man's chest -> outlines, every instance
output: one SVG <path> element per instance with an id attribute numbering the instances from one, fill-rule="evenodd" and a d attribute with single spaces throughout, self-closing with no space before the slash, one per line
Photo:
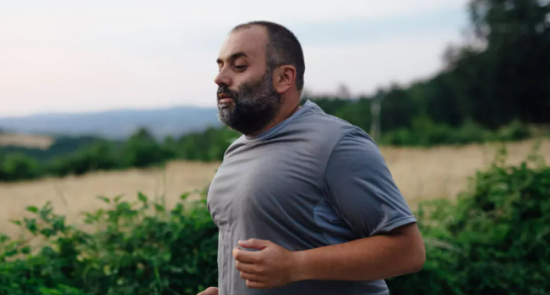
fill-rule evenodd
<path id="1" fill-rule="evenodd" d="M 276 216 L 298 217 L 315 205 L 323 193 L 323 175 L 321 159 L 311 154 L 283 149 L 272 149 L 266 151 L 256 150 L 243 152 L 227 158 L 220 167 L 209 188 L 208 201 L 208 207 L 215 223 L 220 227 L 244 220 L 259 220 Z"/>

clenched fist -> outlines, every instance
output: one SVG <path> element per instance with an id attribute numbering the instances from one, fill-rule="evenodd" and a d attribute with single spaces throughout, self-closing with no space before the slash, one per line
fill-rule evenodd
<path id="1" fill-rule="evenodd" d="M 209 287 L 211 288 L 208 288 L 204 291 L 197 294 L 198 295 L 218 295 L 218 288 L 214 287 Z"/>
<path id="2" fill-rule="evenodd" d="M 261 251 L 253 252 L 239 249 L 239 247 L 235 247 L 233 251 L 233 255 L 236 261 L 236 268 L 241 272 L 241 278 L 245 279 L 247 287 L 252 288 L 259 288 L 263 289 L 267 288 L 280 287 L 297 280 L 297 268 L 294 266 L 297 260 L 296 253 L 288 250 L 270 241 L 254 239 L 244 241 L 239 241 L 239 246 L 244 248 L 257 249 Z"/>

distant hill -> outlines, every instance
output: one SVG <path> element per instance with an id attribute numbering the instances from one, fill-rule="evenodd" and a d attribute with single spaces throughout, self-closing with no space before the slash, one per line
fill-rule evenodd
<path id="1" fill-rule="evenodd" d="M 140 127 L 144 127 L 157 137 L 162 139 L 169 135 L 177 136 L 194 131 L 200 131 L 209 126 L 219 126 L 216 108 L 184 107 L 173 107 L 161 109 L 145 110 L 124 109 L 90 113 L 75 113 L 69 114 L 57 113 L 41 114 L 22 117 L 14 117 L 0 118 L 0 129 L 10 133 L 41 134 L 55 136 L 70 136 L 91 135 L 116 140 L 125 139 Z"/>

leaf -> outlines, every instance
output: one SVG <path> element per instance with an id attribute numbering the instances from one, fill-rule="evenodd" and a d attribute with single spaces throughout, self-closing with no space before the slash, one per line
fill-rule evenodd
<path id="1" fill-rule="evenodd" d="M 143 193 L 139 192 L 138 194 L 138 198 L 141 202 L 146 203 L 147 203 L 147 195 L 146 197 Z"/>
<path id="2" fill-rule="evenodd" d="M 103 196 L 97 196 L 98 199 L 102 200 L 106 203 L 110 203 L 110 199 L 107 198 Z"/>
<path id="3" fill-rule="evenodd" d="M 23 247 L 21 250 L 21 253 L 26 254 L 30 254 L 31 250 L 32 249 L 28 246 L 25 246 L 27 247 Z"/>
<path id="4" fill-rule="evenodd" d="M 165 210 L 164 206 L 163 206 L 159 204 L 155 204 L 155 209 L 160 212 L 164 212 Z"/>
<path id="5" fill-rule="evenodd" d="M 0 244 L 1 244 L 5 242 L 10 240 L 10 237 L 6 235 L 2 234 L 0 234 Z"/>
<path id="6" fill-rule="evenodd" d="M 25 219 L 26 227 L 31 233 L 36 234 L 37 229 L 36 219 Z"/>
<path id="7" fill-rule="evenodd" d="M 28 211 L 33 213 L 37 213 L 38 212 L 38 208 L 34 206 L 29 206 L 25 209 Z"/>
<path id="8" fill-rule="evenodd" d="M 23 223 L 19 220 L 10 220 L 11 223 L 16 225 L 21 226 L 22 224 Z"/>
<path id="9" fill-rule="evenodd" d="M 119 195 L 114 198 L 114 203 L 118 203 L 119 201 L 123 196 L 124 195 Z"/>
<path id="10" fill-rule="evenodd" d="M 53 229 L 56 231 L 61 231 L 65 230 L 65 218 L 63 217 L 58 219 L 53 223 Z"/>
<path id="11" fill-rule="evenodd" d="M 6 251 L 4 254 L 5 257 L 10 257 L 14 256 L 18 253 L 17 249 L 11 249 L 13 250 Z"/>

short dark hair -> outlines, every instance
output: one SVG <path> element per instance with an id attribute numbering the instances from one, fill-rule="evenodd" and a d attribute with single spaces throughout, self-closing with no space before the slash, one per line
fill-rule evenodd
<path id="1" fill-rule="evenodd" d="M 268 70 L 272 70 L 276 67 L 282 65 L 293 65 L 296 69 L 296 86 L 299 91 L 303 90 L 304 83 L 305 63 L 301 45 L 296 36 L 289 30 L 283 26 L 269 21 L 251 21 L 234 27 L 231 32 L 254 26 L 262 26 L 266 28 L 268 36 L 268 40 L 266 46 L 266 59 Z"/>

